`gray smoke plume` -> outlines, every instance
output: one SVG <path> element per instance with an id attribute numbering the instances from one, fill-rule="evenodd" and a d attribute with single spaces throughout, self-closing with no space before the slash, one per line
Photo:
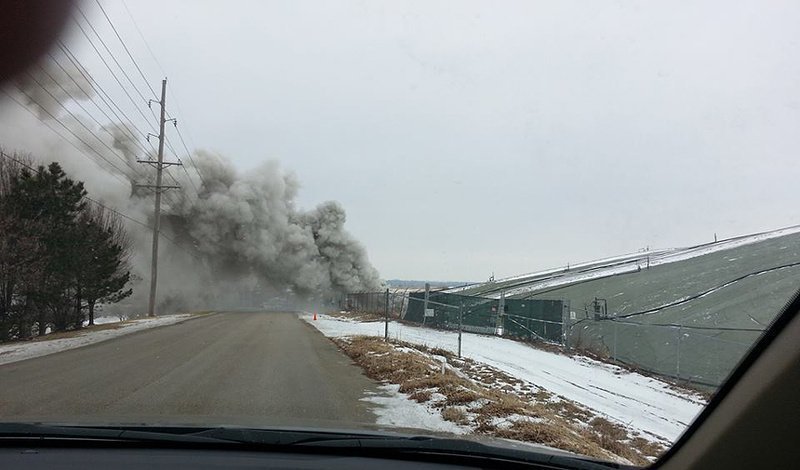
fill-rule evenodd
<path id="1" fill-rule="evenodd" d="M 282 170 L 277 162 L 269 161 L 245 175 L 239 174 L 229 160 L 219 154 L 198 150 L 192 155 L 197 168 L 187 167 L 188 174 L 174 168 L 169 173 L 184 189 L 166 195 L 163 203 L 162 227 L 165 234 L 178 244 L 161 241 L 159 297 L 164 299 L 162 309 L 245 304 L 255 306 L 271 296 L 278 296 L 321 300 L 342 292 L 378 289 L 381 285 L 378 273 L 370 264 L 364 247 L 345 230 L 346 213 L 338 202 L 325 202 L 307 212 L 295 207 L 299 184 L 293 173 Z M 150 191 L 134 188 L 133 182 L 144 183 L 154 171 L 134 162 L 138 159 L 153 157 L 142 153 L 139 143 L 133 138 L 126 123 L 109 123 L 98 129 L 96 124 L 87 131 L 90 122 L 78 112 L 68 113 L 58 102 L 71 106 L 75 100 L 89 100 L 92 96 L 91 87 L 80 71 L 36 68 L 7 92 L 25 103 L 45 122 L 53 122 L 51 115 L 65 123 L 95 149 L 102 150 L 118 169 L 90 160 L 7 100 L 2 107 L 0 143 L 10 149 L 28 151 L 41 162 L 60 161 L 73 177 L 84 181 L 90 195 L 113 208 L 138 220 L 152 222 L 153 195 Z M 139 282 L 134 288 L 132 307 L 141 311 L 147 292 L 151 235 L 147 228 L 130 221 L 125 221 L 135 245 L 134 264 Z"/>
<path id="2" fill-rule="evenodd" d="M 335 291 L 339 292 L 378 288 L 381 284 L 377 272 L 368 262 L 364 248 L 344 230 L 345 211 L 337 202 L 327 202 L 308 212 L 297 210 L 294 202 L 299 186 L 294 174 L 282 172 L 277 162 L 269 161 L 243 178 L 223 157 L 207 152 L 199 152 L 194 156 L 204 180 L 198 199 L 170 209 L 177 217 L 170 219 L 176 231 L 184 231 L 195 245 L 198 252 L 211 262 L 212 267 L 232 275 L 255 275 L 273 286 L 286 286 L 301 294 Z"/>

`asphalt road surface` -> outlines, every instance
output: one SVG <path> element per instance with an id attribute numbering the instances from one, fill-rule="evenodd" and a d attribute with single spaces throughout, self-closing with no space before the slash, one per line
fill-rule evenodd
<path id="1" fill-rule="evenodd" d="M 345 428 L 376 422 L 369 405 L 361 399 L 369 393 L 377 393 L 376 385 L 325 337 L 290 313 L 232 313 L 216 314 L 128 335 L 94 345 L 0 366 L 0 421 L 86 422 L 172 424 L 221 424 L 255 426 L 317 426 Z"/>

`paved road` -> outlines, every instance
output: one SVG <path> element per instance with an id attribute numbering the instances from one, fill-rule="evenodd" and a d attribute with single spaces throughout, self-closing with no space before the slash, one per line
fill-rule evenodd
<path id="1" fill-rule="evenodd" d="M 377 392 L 375 385 L 328 340 L 292 313 L 223 313 L 195 319 L 179 324 L 152 329 L 89 346 L 38 358 L 0 366 L 0 421 L 37 420 L 68 422 L 171 423 L 203 423 L 259 426 L 314 425 L 344 427 L 357 423 L 375 423 L 375 416 L 361 399 L 368 392 Z"/>

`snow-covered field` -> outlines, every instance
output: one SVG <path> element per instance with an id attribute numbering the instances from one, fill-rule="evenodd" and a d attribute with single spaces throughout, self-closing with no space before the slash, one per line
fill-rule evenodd
<path id="1" fill-rule="evenodd" d="M 178 314 L 133 320 L 120 324 L 118 328 L 98 330 L 88 330 L 80 332 L 73 336 L 65 338 L 37 340 L 0 345 L 0 365 L 42 356 L 83 346 L 104 341 L 146 329 L 178 323 L 184 321 L 192 316 L 191 314 Z M 111 317 L 102 317 L 95 320 L 97 324 L 114 323 L 120 321 Z"/>
<path id="2" fill-rule="evenodd" d="M 689 248 L 665 249 L 617 256 L 574 265 L 570 266 L 570 271 L 564 272 L 562 267 L 496 280 L 497 284 L 509 281 L 523 281 L 527 278 L 531 278 L 530 282 L 515 288 L 505 289 L 505 295 L 510 296 L 523 294 L 534 291 L 625 273 L 636 272 L 640 267 L 644 268 L 646 263 L 640 260 L 650 257 L 649 267 L 681 261 L 778 237 L 800 232 L 800 226 L 793 226 L 777 230 L 739 237 Z M 612 262 L 624 262 L 617 265 L 597 269 L 582 270 L 583 267 L 603 264 Z M 451 289 L 446 292 L 455 293 L 479 286 L 478 284 L 464 287 Z M 486 294 L 489 298 L 497 298 L 501 295 L 499 291 Z M 537 281 L 536 279 L 543 276 L 546 278 Z M 558 274 L 555 276 L 546 276 L 550 274 Z M 624 261 L 630 258 L 630 263 Z"/>
<path id="3" fill-rule="evenodd" d="M 522 343 L 493 336 L 463 333 L 462 354 L 466 357 L 499 369 L 519 379 L 581 404 L 610 419 L 659 440 L 675 441 L 704 406 L 703 399 L 688 392 L 683 393 L 658 380 L 582 356 L 570 356 L 544 351 Z M 457 333 L 413 326 L 392 322 L 388 325 L 391 338 L 432 347 L 438 347 L 455 352 L 457 348 Z M 339 337 L 355 335 L 384 336 L 383 322 L 362 322 L 322 315 L 314 322 L 309 314 L 301 317 L 329 337 Z"/>

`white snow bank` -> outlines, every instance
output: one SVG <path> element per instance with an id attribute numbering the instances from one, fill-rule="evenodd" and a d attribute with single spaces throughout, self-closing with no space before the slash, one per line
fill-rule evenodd
<path id="1" fill-rule="evenodd" d="M 399 384 L 380 385 L 381 394 L 373 394 L 361 399 L 379 406 L 373 409 L 377 416 L 377 424 L 395 427 L 411 428 L 445 432 L 456 434 L 464 434 L 471 432 L 469 428 L 444 420 L 439 411 L 417 402 L 408 398 L 408 395 L 399 392 Z"/>
<path id="2" fill-rule="evenodd" d="M 79 333 L 75 336 L 66 338 L 34 340 L 25 342 L 18 342 L 0 345 L 0 365 L 42 356 L 104 341 L 146 329 L 178 323 L 190 318 L 192 314 L 180 314 L 178 315 L 170 315 L 134 320 L 121 324 L 118 328 L 93 331 L 89 330 Z"/>
<path id="3" fill-rule="evenodd" d="M 111 323 L 117 323 L 121 321 L 119 317 L 113 316 L 104 316 L 100 317 L 96 317 L 94 320 L 94 325 L 101 325 Z M 88 319 L 84 323 L 84 327 L 88 326 Z"/>
<path id="4" fill-rule="evenodd" d="M 499 369 L 519 379 L 581 404 L 604 416 L 654 438 L 674 442 L 704 406 L 703 400 L 697 396 L 677 391 L 662 381 L 582 356 L 569 356 L 540 350 L 522 343 L 493 336 L 463 333 L 463 356 Z M 457 333 L 413 326 L 392 322 L 389 326 L 390 336 L 395 339 L 432 347 L 440 347 L 453 352 L 457 351 Z M 328 337 L 357 335 L 384 336 L 384 322 L 359 322 L 322 315 L 314 322 L 308 314 L 301 316 Z"/>

